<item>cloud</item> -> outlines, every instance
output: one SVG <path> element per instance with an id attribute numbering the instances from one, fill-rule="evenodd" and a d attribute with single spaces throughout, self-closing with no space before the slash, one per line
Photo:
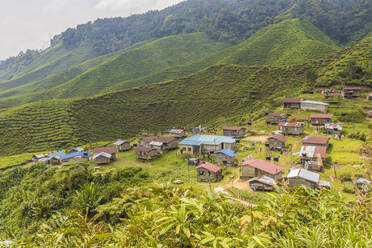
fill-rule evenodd
<path id="1" fill-rule="evenodd" d="M 95 8 L 97 9 L 104 10 L 109 10 L 116 11 L 120 10 L 134 12 L 136 13 L 141 12 L 145 12 L 149 10 L 156 9 L 161 9 L 171 5 L 176 4 L 183 1 L 184 0 L 101 0 L 96 4 Z"/>

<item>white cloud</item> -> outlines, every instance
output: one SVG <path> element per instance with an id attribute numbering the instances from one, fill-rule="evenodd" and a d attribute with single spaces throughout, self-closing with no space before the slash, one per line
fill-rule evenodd
<path id="1" fill-rule="evenodd" d="M 143 12 L 154 9 L 161 9 L 171 5 L 176 4 L 184 0 L 101 0 L 94 6 L 98 9 L 103 9 L 115 11 L 120 10 L 133 12 L 137 13 L 139 12 Z"/>

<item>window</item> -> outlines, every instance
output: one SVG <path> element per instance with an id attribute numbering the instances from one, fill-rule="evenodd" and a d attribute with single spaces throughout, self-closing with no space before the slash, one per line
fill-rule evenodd
<path id="1" fill-rule="evenodd" d="M 191 152 L 192 150 L 191 146 L 190 148 L 189 146 L 188 151 Z"/>

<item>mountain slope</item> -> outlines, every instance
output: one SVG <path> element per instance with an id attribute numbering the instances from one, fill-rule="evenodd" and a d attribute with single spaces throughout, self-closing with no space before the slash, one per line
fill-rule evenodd
<path id="1" fill-rule="evenodd" d="M 260 31 L 249 39 L 241 43 L 233 54 L 221 62 L 225 63 L 247 65 L 267 65 L 282 66 L 294 64 L 300 64 L 308 62 L 308 61 L 320 59 L 337 51 L 338 49 L 336 45 L 324 34 L 318 29 L 310 23 L 304 20 L 301 21 L 297 19 L 289 19 L 277 24 L 272 25 L 265 29 Z"/>

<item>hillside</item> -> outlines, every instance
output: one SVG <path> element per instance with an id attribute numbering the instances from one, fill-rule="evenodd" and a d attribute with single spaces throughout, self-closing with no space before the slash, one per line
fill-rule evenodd
<path id="1" fill-rule="evenodd" d="M 313 60 L 317 60 L 334 53 L 338 50 L 337 46 L 323 33 L 308 21 L 295 19 L 293 20 L 289 19 L 277 24 L 272 25 L 260 31 L 246 41 L 242 42 L 230 56 L 222 60 L 223 63 L 247 65 L 267 65 L 280 66 L 296 64 L 302 64 Z"/>

